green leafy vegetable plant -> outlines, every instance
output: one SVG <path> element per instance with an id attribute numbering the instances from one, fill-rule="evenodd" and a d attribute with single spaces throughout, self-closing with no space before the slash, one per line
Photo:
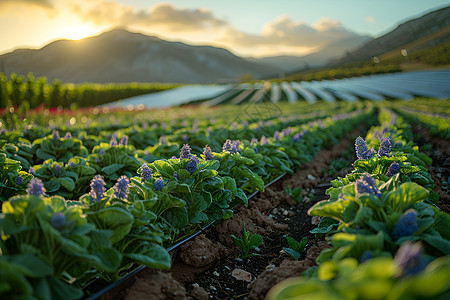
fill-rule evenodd
<path id="1" fill-rule="evenodd" d="M 282 249 L 293 258 L 296 260 L 299 260 L 301 256 L 301 252 L 304 250 L 307 245 L 308 241 L 308 237 L 304 237 L 299 241 L 301 242 L 296 241 L 294 238 L 290 237 L 286 237 L 288 243 L 290 248 L 284 247 Z"/>
<path id="2" fill-rule="evenodd" d="M 264 238 L 260 235 L 256 234 L 251 234 L 247 231 L 245 227 L 245 223 L 243 223 L 242 236 L 242 238 L 237 238 L 236 236 L 232 235 L 231 236 L 233 240 L 235 245 L 241 249 L 241 259 L 245 259 L 249 257 L 259 255 L 254 253 L 250 253 L 251 250 L 257 247 L 262 243 L 263 239 Z"/>

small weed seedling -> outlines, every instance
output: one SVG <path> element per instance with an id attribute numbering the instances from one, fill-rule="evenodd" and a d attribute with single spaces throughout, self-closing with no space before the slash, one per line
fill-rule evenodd
<path id="1" fill-rule="evenodd" d="M 285 188 L 286 193 L 294 198 L 297 202 L 301 202 L 303 199 L 302 195 L 301 197 L 302 188 L 299 187 L 292 190 L 290 186 L 289 186 Z"/>
<path id="2" fill-rule="evenodd" d="M 282 249 L 288 254 L 296 260 L 299 260 L 301 255 L 300 254 L 304 249 L 306 246 L 308 242 L 308 238 L 307 237 L 303 237 L 301 241 L 299 242 L 294 239 L 295 238 L 290 237 L 286 237 L 288 243 L 290 247 L 290 248 L 283 247 Z"/>
<path id="3" fill-rule="evenodd" d="M 259 254 L 251 253 L 249 251 L 257 247 L 262 243 L 263 239 L 261 235 L 255 234 L 250 235 L 250 233 L 246 230 L 245 225 L 245 223 L 243 223 L 242 235 L 242 239 L 240 239 L 231 234 L 231 236 L 233 239 L 235 245 L 240 248 L 242 253 L 241 256 L 242 259 L 245 259 L 249 257 L 258 255 Z"/>

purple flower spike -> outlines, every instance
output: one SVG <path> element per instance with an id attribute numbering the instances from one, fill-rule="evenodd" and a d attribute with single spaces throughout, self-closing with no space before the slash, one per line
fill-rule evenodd
<path id="1" fill-rule="evenodd" d="M 372 152 L 369 150 L 367 146 L 365 141 L 361 137 L 357 137 L 357 138 L 355 141 L 355 146 L 356 154 L 358 159 L 367 159 L 373 156 Z"/>
<path id="2" fill-rule="evenodd" d="M 260 140 L 260 145 L 264 145 L 269 143 L 268 139 L 264 136 L 262 136 Z"/>
<path id="3" fill-rule="evenodd" d="M 273 138 L 275 141 L 279 141 L 281 138 L 280 133 L 279 131 L 275 131 L 273 137 Z"/>
<path id="4" fill-rule="evenodd" d="M 105 192 L 105 183 L 102 176 L 98 175 L 95 175 L 90 184 L 91 188 L 90 195 L 90 202 L 92 203 L 100 201 L 103 197 Z"/>
<path id="5" fill-rule="evenodd" d="M 191 153 L 191 149 L 188 144 L 184 144 L 180 151 L 180 159 L 188 158 L 190 159 L 192 155 Z"/>
<path id="6" fill-rule="evenodd" d="M 55 141 L 60 139 L 59 131 L 55 129 L 53 129 L 52 134 L 52 140 Z"/>
<path id="7" fill-rule="evenodd" d="M 71 139 L 72 137 L 71 133 L 70 132 L 66 132 L 65 136 L 64 137 L 65 141 L 67 139 Z"/>
<path id="8" fill-rule="evenodd" d="M 302 136 L 298 133 L 296 133 L 292 138 L 293 142 L 296 142 L 300 140 Z"/>
<path id="9" fill-rule="evenodd" d="M 33 175 L 35 174 L 35 169 L 32 167 L 31 166 L 28 172 L 29 173 Z"/>
<path id="10" fill-rule="evenodd" d="M 209 146 L 205 146 L 203 150 L 203 156 L 205 160 L 212 160 L 214 159 L 212 153 L 211 148 Z"/>
<path id="11" fill-rule="evenodd" d="M 356 181 L 356 188 L 357 194 L 369 193 L 378 197 L 381 197 L 382 194 L 376 185 L 375 179 L 374 179 L 369 175 L 365 175 L 360 179 Z"/>
<path id="12" fill-rule="evenodd" d="M 187 163 L 186 167 L 186 171 L 187 169 L 191 175 L 197 170 L 197 167 L 198 161 L 194 159 L 192 159 Z"/>
<path id="13" fill-rule="evenodd" d="M 61 230 L 65 227 L 66 223 L 66 219 L 64 214 L 62 212 L 58 212 L 54 214 L 53 215 L 51 219 L 51 225 L 60 231 Z"/>
<path id="14" fill-rule="evenodd" d="M 394 258 L 394 262 L 399 269 L 399 273 L 398 275 L 402 277 L 405 276 L 419 273 L 425 269 L 426 264 L 425 260 L 422 255 L 422 247 L 420 243 L 412 243 L 408 241 L 402 244 Z"/>
<path id="15" fill-rule="evenodd" d="M 399 163 L 397 162 L 392 162 L 390 166 L 389 166 L 387 171 L 386 176 L 391 177 L 399 173 Z"/>
<path id="16" fill-rule="evenodd" d="M 27 193 L 29 196 L 36 196 L 40 197 L 45 195 L 46 190 L 43 185 L 42 181 L 38 178 L 34 177 L 28 184 Z"/>
<path id="17" fill-rule="evenodd" d="M 21 185 L 23 184 L 23 177 L 19 175 L 14 179 L 14 182 L 15 184 L 20 186 Z"/>
<path id="18" fill-rule="evenodd" d="M 253 137 L 250 143 L 253 145 L 253 144 L 257 144 L 258 143 L 258 139 L 257 139 L 254 137 Z"/>
<path id="19" fill-rule="evenodd" d="M 128 193 L 128 185 L 130 181 L 129 180 L 127 176 L 124 175 L 120 177 L 119 178 L 113 188 L 114 194 L 115 197 L 121 199 L 127 199 Z"/>
<path id="20" fill-rule="evenodd" d="M 128 143 L 128 138 L 129 140 L 128 135 L 127 137 L 126 135 L 122 137 L 119 143 L 119 145 L 121 145 L 126 146 Z"/>
<path id="21" fill-rule="evenodd" d="M 392 146 L 391 144 L 391 140 L 388 136 L 387 138 L 382 138 L 380 146 L 378 152 L 377 156 L 380 158 L 380 157 L 385 156 L 389 157 L 390 155 L 391 150 Z"/>
<path id="22" fill-rule="evenodd" d="M 394 228 L 391 235 L 394 240 L 397 240 L 402 237 L 407 236 L 414 234 L 417 230 L 418 229 L 417 220 L 418 215 L 416 211 L 413 209 L 408 209 L 400 218 Z"/>
<path id="23" fill-rule="evenodd" d="M 105 150 L 103 149 L 101 149 L 99 153 L 101 154 L 99 155 L 104 155 L 105 154 Z"/>
<path id="24" fill-rule="evenodd" d="M 158 191 L 162 190 L 162 189 L 164 186 L 164 180 L 163 182 L 162 178 L 160 178 L 156 180 L 154 184 L 155 189 Z"/>
<path id="25" fill-rule="evenodd" d="M 114 147 L 117 146 L 117 141 L 113 136 L 110 141 L 110 147 Z"/>
<path id="26" fill-rule="evenodd" d="M 61 166 L 58 164 L 56 164 L 53 169 L 54 171 L 55 176 L 58 177 L 60 175 L 61 171 Z"/>
<path id="27" fill-rule="evenodd" d="M 227 151 L 231 153 L 232 153 L 233 144 L 231 140 L 229 139 L 227 139 L 225 143 L 223 144 L 223 148 L 222 146 L 223 151 Z"/>
<path id="28" fill-rule="evenodd" d="M 141 174 L 141 181 L 143 182 L 148 179 L 152 176 L 152 171 L 145 162 L 140 168 Z"/>

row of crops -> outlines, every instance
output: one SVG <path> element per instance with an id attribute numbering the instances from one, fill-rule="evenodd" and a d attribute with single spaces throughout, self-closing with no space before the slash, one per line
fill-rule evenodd
<path id="1" fill-rule="evenodd" d="M 249 106 L 244 110 L 236 106 L 222 106 L 218 109 L 206 107 L 149 111 L 110 111 L 106 108 L 82 112 L 61 111 L 44 115 L 28 115 L 24 121 L 8 114 L 0 120 L 6 129 L 0 131 L 0 192 L 2 204 L 0 223 L 1 240 L 0 275 L 1 280 L 0 295 L 8 299 L 14 296 L 43 299 L 79 299 L 90 284 L 99 278 L 112 282 L 124 276 L 133 266 L 144 265 L 154 268 L 170 268 L 170 257 L 166 249 L 208 224 L 229 218 L 237 205 L 246 205 L 249 194 L 264 190 L 264 185 L 280 175 L 290 173 L 312 159 L 320 149 L 338 141 L 362 122 L 370 125 L 375 123 L 377 107 L 373 102 L 351 102 L 317 103 L 309 106 L 305 103 Z M 388 237 L 404 210 L 412 207 L 417 211 L 427 205 L 421 202 L 436 203 L 436 194 L 428 192 L 433 184 L 424 167 L 430 160 L 412 145 L 412 138 L 405 135 L 406 129 L 392 119 L 392 112 L 383 110 L 380 116 L 384 132 L 371 132 L 365 140 L 375 148 L 389 137 L 394 144 L 391 150 L 386 144 L 380 159 L 362 145 L 358 153 L 374 158 L 361 157 L 355 172 L 335 184 L 335 189 L 330 191 L 345 217 L 330 215 L 323 219 L 319 229 L 340 230 L 348 227 L 351 234 L 366 234 L 371 242 L 373 232 L 363 226 L 366 217 L 385 215 L 375 210 L 388 200 L 376 200 L 373 195 L 355 196 L 354 183 L 369 174 L 378 181 L 380 192 L 393 193 L 397 202 L 407 201 L 391 215 L 392 211 L 383 211 L 389 218 L 381 244 Z M 441 256 L 447 253 L 448 234 L 432 224 L 449 221 L 442 213 L 430 207 L 423 216 L 440 216 L 440 222 L 425 219 L 427 226 L 409 235 L 409 240 L 417 240 L 420 233 L 434 228 L 433 237 L 441 243 L 430 255 Z M 412 187 L 419 185 L 423 185 L 424 190 L 413 203 L 402 196 Z M 342 205 L 339 189 L 348 193 L 354 200 L 348 209 Z M 389 255 L 388 251 L 370 246 L 374 257 Z M 401 175 L 387 174 L 393 163 L 398 165 Z M 397 240 L 392 240 L 387 249 L 394 254 Z M 373 218 L 378 222 L 369 226 L 383 226 L 384 219 Z M 359 213 L 356 221 L 348 218 L 352 213 Z M 356 207 L 361 203 L 367 204 L 367 210 Z M 376 246 L 380 247 L 380 237 L 376 234 Z M 358 228 L 359 232 L 351 232 L 350 228 Z M 340 221 L 332 221 L 337 216 Z"/>
<path id="2" fill-rule="evenodd" d="M 354 170 L 344 177 L 331 181 L 332 187 L 326 191 L 330 199 L 316 203 L 309 211 L 309 215 L 322 217 L 319 226 L 312 231 L 319 234 L 328 234 L 333 247 L 323 250 L 316 261 L 319 265 L 306 271 L 301 277 L 284 281 L 273 289 L 267 299 L 290 299 L 294 298 L 321 299 L 447 299 L 449 290 L 450 270 L 449 214 L 439 210 L 434 204 L 437 196 L 432 190 L 434 183 L 425 166 L 431 165 L 431 159 L 414 146 L 412 133 L 407 122 L 389 109 L 382 109 L 379 114 L 379 125 L 371 128 L 364 139 L 358 137 L 355 142 L 355 148 L 358 159 L 353 163 Z M 448 129 L 442 129 L 441 133 L 448 134 Z"/>
<path id="3" fill-rule="evenodd" d="M 61 83 L 58 79 L 49 84 L 46 77 L 35 78 L 32 73 L 25 77 L 12 73 L 9 78 L 0 72 L 0 108 L 4 108 L 12 106 L 24 110 L 36 108 L 42 105 L 47 108 L 51 108 L 62 107 L 66 108 L 75 106 L 84 107 L 95 106 L 134 96 L 152 93 L 172 88 L 176 85 L 170 84 L 144 83 L 104 84 L 85 83 L 79 84 Z"/>
<path id="4" fill-rule="evenodd" d="M 332 102 L 341 100 L 351 102 L 357 101 L 361 99 L 367 99 L 378 101 L 389 99 L 401 99 L 410 100 L 417 96 L 424 97 L 432 97 L 440 99 L 446 99 L 450 94 L 448 87 L 448 83 L 449 73 L 447 69 L 440 71 L 414 72 L 354 78 L 347 79 L 314 81 L 309 82 L 305 81 L 300 82 L 292 81 L 254 83 L 253 85 L 248 83 L 237 86 L 214 98 L 204 103 L 211 106 L 225 103 L 236 104 L 257 103 L 267 101 L 271 101 L 277 103 L 281 101 L 292 103 L 299 101 L 306 101 L 309 103 L 314 103 L 318 101 Z"/>

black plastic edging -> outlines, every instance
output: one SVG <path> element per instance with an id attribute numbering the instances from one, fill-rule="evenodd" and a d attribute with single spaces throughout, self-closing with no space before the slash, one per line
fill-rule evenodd
<path id="1" fill-rule="evenodd" d="M 147 267 L 144 265 L 140 265 L 132 271 L 125 276 L 118 280 L 110 284 L 101 290 L 88 297 L 82 299 L 89 300 L 94 300 L 107 293 L 108 292 L 134 276 Z M 208 224 L 197 232 L 193 234 L 185 239 L 170 247 L 166 250 L 169 252 L 173 250 L 197 236 L 205 231 L 215 223 L 213 222 Z M 286 173 L 283 173 L 264 186 L 264 189 L 268 187 L 274 183 L 278 181 L 286 175 Z M 260 192 L 256 191 L 246 198 L 250 199 Z"/>

